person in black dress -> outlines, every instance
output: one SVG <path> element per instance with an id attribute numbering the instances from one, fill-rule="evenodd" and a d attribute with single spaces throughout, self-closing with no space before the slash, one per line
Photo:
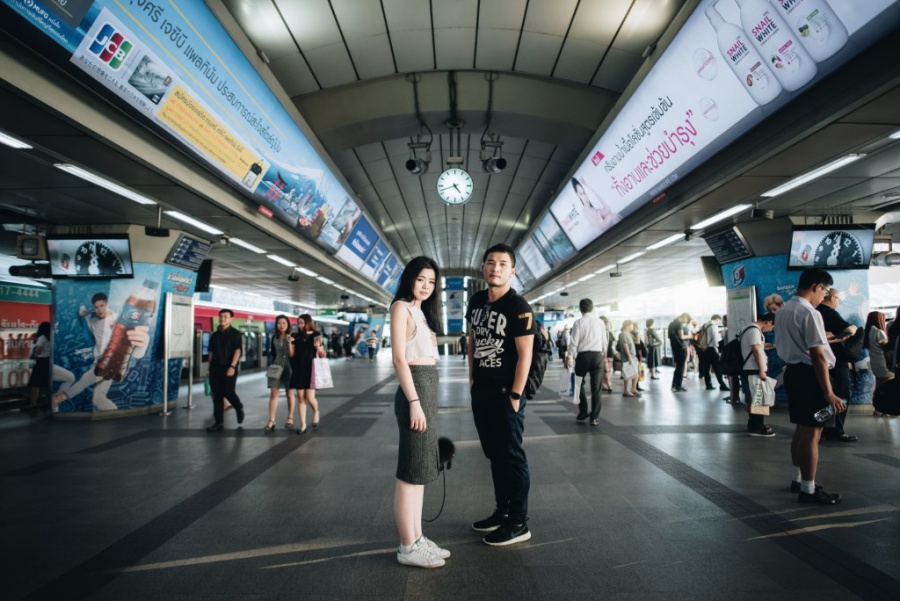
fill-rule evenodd
<path id="1" fill-rule="evenodd" d="M 319 422 L 319 410 L 315 395 L 314 384 L 312 380 L 313 359 L 317 357 L 324 357 L 324 350 L 321 343 L 321 333 L 317 331 L 312 317 L 308 314 L 298 316 L 298 332 L 293 336 L 294 353 L 290 360 L 291 372 L 290 388 L 297 390 L 297 394 L 300 426 L 296 433 L 301 434 L 306 433 L 306 405 L 309 404 L 313 411 L 312 427 L 317 429 Z"/>

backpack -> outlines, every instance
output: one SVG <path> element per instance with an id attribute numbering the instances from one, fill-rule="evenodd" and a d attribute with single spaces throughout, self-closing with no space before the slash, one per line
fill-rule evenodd
<path id="1" fill-rule="evenodd" d="M 698 343 L 699 349 L 704 350 L 708 348 L 709 344 L 708 328 L 712 326 L 712 322 L 708 322 L 703 325 L 700 331 L 696 336 L 698 336 Z"/>
<path id="2" fill-rule="evenodd" d="M 837 359 L 844 362 L 856 362 L 862 360 L 863 349 L 867 341 L 866 336 L 867 328 L 857 328 L 857 331 L 851 336 L 842 342 L 834 344 L 831 347 Z"/>
<path id="3" fill-rule="evenodd" d="M 539 333 L 535 333 L 534 337 L 533 352 L 524 394 L 526 399 L 531 400 L 541 386 L 547 366 L 549 356 L 553 354 L 553 342 Z"/>
<path id="4" fill-rule="evenodd" d="M 743 370 L 744 366 L 751 356 L 752 352 L 745 357 L 741 354 L 741 347 L 740 340 L 743 334 L 751 328 L 759 327 L 755 325 L 750 325 L 724 346 L 719 363 L 720 370 L 723 375 L 734 376 L 739 376 Z"/>

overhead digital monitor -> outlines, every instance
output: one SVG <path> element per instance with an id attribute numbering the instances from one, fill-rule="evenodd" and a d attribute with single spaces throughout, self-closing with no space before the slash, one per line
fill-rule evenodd
<path id="1" fill-rule="evenodd" d="M 828 270 L 861 269 L 869 269 L 874 242 L 875 224 L 854 224 L 852 225 L 795 225 L 793 229 L 788 264 L 788 269 L 802 269 L 816 267 Z"/>
<path id="2" fill-rule="evenodd" d="M 134 278 L 129 236 L 126 234 L 105 234 L 93 236 L 89 234 L 79 234 L 77 235 L 57 235 L 47 236 L 47 247 L 50 260 L 51 274 L 53 278 L 101 279 Z"/>

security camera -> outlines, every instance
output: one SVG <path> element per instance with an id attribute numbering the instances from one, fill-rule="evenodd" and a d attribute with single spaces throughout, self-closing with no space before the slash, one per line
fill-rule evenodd
<path id="1" fill-rule="evenodd" d="M 230 239 L 228 236 L 224 235 L 220 238 L 219 242 L 221 245 L 228 246 L 230 245 Z"/>
<path id="2" fill-rule="evenodd" d="M 694 236 L 694 231 L 689 228 L 684 231 L 685 239 L 683 240 L 688 241 L 692 240 Z"/>
<path id="3" fill-rule="evenodd" d="M 427 172 L 428 168 L 428 163 L 422 159 L 417 158 L 413 159 L 407 160 L 405 165 L 407 170 L 413 175 L 421 175 Z"/>
<path id="4" fill-rule="evenodd" d="M 616 272 L 610 272 L 609 275 L 612 278 L 617 278 L 622 277 L 623 273 L 619 271 L 614 271 Z"/>
<path id="5" fill-rule="evenodd" d="M 491 157 L 483 161 L 483 170 L 488 173 L 494 173 L 494 174 L 502 172 L 507 167 L 507 160 L 501 157 Z"/>
<path id="6" fill-rule="evenodd" d="M 49 263 L 33 263 L 29 264 L 9 266 L 9 274 L 13 276 L 34 279 L 47 279 L 51 277 L 51 271 Z"/>

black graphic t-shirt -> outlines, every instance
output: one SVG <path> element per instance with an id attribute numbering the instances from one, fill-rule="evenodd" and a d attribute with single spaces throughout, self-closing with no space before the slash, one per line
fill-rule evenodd
<path id="1" fill-rule="evenodd" d="M 487 291 L 483 290 L 474 294 L 468 304 L 466 318 L 474 335 L 475 345 L 473 360 L 473 378 L 476 383 L 489 383 L 510 386 L 514 380 L 518 356 L 514 338 L 536 334 L 533 312 L 528 302 L 511 288 L 505 295 L 492 303 L 488 302 Z"/>

